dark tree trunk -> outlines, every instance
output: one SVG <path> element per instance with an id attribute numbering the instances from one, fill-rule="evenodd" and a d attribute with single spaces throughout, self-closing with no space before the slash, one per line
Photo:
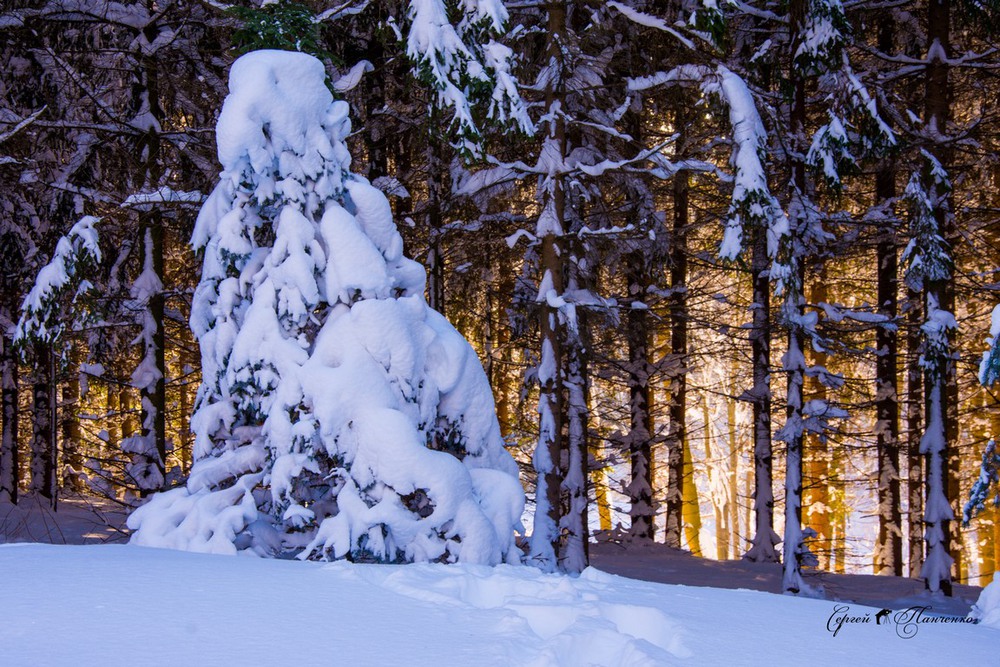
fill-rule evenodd
<path id="1" fill-rule="evenodd" d="M 62 447 L 65 464 L 72 470 L 72 474 L 67 477 L 64 472 L 63 485 L 77 492 L 84 491 L 84 486 L 81 475 L 84 471 L 84 458 L 81 449 L 81 432 L 78 411 L 80 395 L 79 366 L 80 362 L 78 348 L 74 345 L 69 352 L 70 360 L 67 378 L 62 387 L 61 414 Z"/>
<path id="2" fill-rule="evenodd" d="M 892 576 L 903 576 L 902 544 L 903 530 L 901 512 L 899 407 L 897 373 L 898 365 L 898 329 L 894 326 L 879 326 L 876 330 L 876 444 L 878 463 L 878 482 L 877 487 L 879 526 L 876 546 L 875 573 Z M 876 249 L 877 281 L 877 302 L 880 313 L 895 324 L 898 313 L 898 265 L 895 223 L 883 225 Z M 886 205 L 896 197 L 896 171 L 892 159 L 885 159 L 876 175 L 876 200 L 891 216 L 891 206 Z M 887 14 L 879 18 L 878 47 L 885 53 L 893 53 L 895 25 L 893 17 Z"/>
<path id="3" fill-rule="evenodd" d="M 899 411 L 897 377 L 898 358 L 897 329 L 893 326 L 878 326 L 876 330 L 876 376 L 875 385 L 876 407 L 876 446 L 878 462 L 878 480 L 877 487 L 879 524 L 875 556 L 875 573 L 890 576 L 902 576 L 902 523 L 900 511 L 900 466 Z M 897 317 L 898 266 L 895 227 L 885 224 L 876 246 L 877 280 L 877 300 L 879 312 L 894 324 Z M 887 160 L 876 176 L 876 195 L 879 202 L 888 202 L 895 197 L 895 170 Z M 881 28 L 882 36 L 888 30 L 889 38 L 880 37 L 880 44 L 885 52 L 892 52 L 892 24 L 884 21 Z"/>
<path id="4" fill-rule="evenodd" d="M 923 457 L 920 452 L 920 443 L 923 421 L 923 376 L 919 362 L 920 350 L 920 327 L 923 317 L 920 294 L 913 290 L 907 290 L 906 333 L 907 354 L 906 369 L 906 414 L 905 418 L 906 440 L 908 517 L 907 528 L 909 555 L 907 575 L 913 578 L 919 577 L 924 563 L 923 508 L 924 489 Z"/>
<path id="5" fill-rule="evenodd" d="M 136 453 L 133 468 L 139 487 L 140 495 L 144 497 L 163 488 L 165 484 L 166 444 L 165 338 L 164 251 L 164 219 L 159 207 L 154 206 L 139 212 L 139 227 L 142 241 L 144 270 L 151 269 L 161 286 L 148 296 L 144 318 L 142 339 L 144 364 L 152 363 L 153 376 L 140 378 L 142 450 Z M 142 70 L 136 74 L 133 91 L 135 108 L 140 110 L 148 103 L 148 113 L 160 123 L 164 121 L 164 113 L 159 102 L 159 80 L 158 63 L 154 57 L 141 53 L 137 55 Z M 156 126 L 151 126 L 139 141 L 139 154 L 143 171 L 142 186 L 151 192 L 160 186 L 162 178 L 161 151 L 161 139 Z M 155 40 L 162 26 L 156 22 L 145 28 L 147 40 Z M 155 14 L 155 8 L 150 6 L 150 15 Z"/>
<path id="6" fill-rule="evenodd" d="M 630 421 L 627 442 L 630 465 L 630 481 L 627 488 L 630 506 L 630 535 L 633 539 L 653 541 L 654 536 L 654 520 L 652 439 L 653 427 L 651 407 L 652 392 L 649 385 L 650 367 L 649 339 L 650 335 L 649 312 L 644 308 L 629 308 L 626 315 L 626 341 L 628 349 L 628 364 L 626 372 L 626 382 L 629 389 L 629 407 Z M 645 255 L 640 252 L 633 252 L 627 258 L 626 276 L 630 299 L 635 302 L 645 302 L 649 285 L 649 279 Z M 675 517 L 674 527 L 679 519 L 679 512 Z M 676 541 L 679 548 L 679 530 Z M 668 526 L 671 520 L 668 515 Z M 668 544 L 670 539 L 668 528 Z"/>
<path id="7" fill-rule="evenodd" d="M 752 327 L 749 335 L 751 344 L 753 386 L 749 394 L 753 404 L 754 510 L 754 523 L 752 545 L 744 558 L 754 562 L 779 562 L 776 546 L 780 540 L 774 530 L 774 499 L 772 485 L 771 377 L 770 359 L 771 327 L 769 265 L 766 236 L 763 231 L 757 230 L 754 237 L 751 262 L 751 275 L 753 284 Z"/>
<path id="8" fill-rule="evenodd" d="M 801 497 L 802 492 L 803 444 L 803 395 L 805 371 L 803 352 L 806 331 L 796 318 L 788 322 L 788 351 L 784 366 L 787 376 L 786 424 L 783 430 L 783 438 L 786 444 L 785 499 L 785 521 L 783 543 L 783 592 L 797 594 L 803 590 L 801 567 L 805 550 L 803 542 Z M 804 211 L 804 203 L 807 192 L 806 168 L 804 158 L 807 142 L 805 135 L 806 107 L 805 78 L 791 61 L 788 69 L 793 94 L 790 118 L 791 141 L 793 148 L 791 201 L 800 200 L 799 212 Z M 789 7 L 789 21 L 791 53 L 796 54 L 805 25 L 806 11 L 805 0 L 791 0 Z M 796 264 L 798 278 L 788 287 L 789 293 L 784 297 L 791 302 L 796 315 L 802 314 L 804 275 L 804 257 L 798 257 Z M 792 237 L 799 234 L 806 221 L 791 219 L 790 224 Z"/>
<path id="9" fill-rule="evenodd" d="M 678 367 L 671 376 L 671 385 L 669 411 L 668 450 L 668 484 L 666 500 L 666 543 L 679 549 L 683 517 L 684 461 L 683 450 L 686 440 L 688 330 L 687 325 L 687 228 L 690 217 L 690 188 L 688 171 L 681 170 L 673 178 L 673 227 L 670 263 L 671 293 L 669 304 L 671 336 L 671 355 Z M 685 113 L 679 109 L 676 115 L 675 125 L 683 136 L 688 120 Z"/>
<path id="10" fill-rule="evenodd" d="M 630 506 L 630 537 L 634 540 L 652 541 L 655 535 L 654 466 L 653 436 L 654 428 L 652 408 L 653 394 L 650 382 L 651 371 L 651 323 L 649 309 L 628 307 L 625 313 L 625 330 L 628 359 L 626 370 L 626 382 L 629 392 L 629 431 L 626 442 L 630 464 L 630 481 L 627 488 Z M 653 260 L 648 248 L 642 241 L 638 241 L 625 258 L 625 274 L 629 303 L 647 304 L 652 281 L 650 267 Z M 630 109 L 624 117 L 626 130 L 638 141 L 642 135 L 642 118 L 638 111 Z M 638 200 L 630 212 L 629 223 L 640 229 L 638 194 L 632 194 Z M 676 527 L 679 520 L 679 513 L 674 521 L 668 516 L 668 544 L 672 541 L 670 530 L 679 533 Z M 673 546 L 679 546 L 679 536 L 674 534 Z"/>
<path id="11" fill-rule="evenodd" d="M 445 261 L 442 247 L 443 223 L 443 203 L 442 192 L 444 192 L 446 173 L 444 166 L 443 147 L 437 134 L 438 130 L 435 126 L 437 113 L 431 112 L 431 127 L 427 141 L 427 186 L 426 219 L 428 239 L 427 262 L 428 282 L 427 286 L 428 300 L 430 307 L 444 315 L 446 306 L 445 297 Z"/>
<path id="12" fill-rule="evenodd" d="M 560 569 L 575 574 L 583 571 L 589 563 L 588 530 L 588 405 L 589 385 L 587 352 L 588 342 L 586 314 L 578 311 L 577 331 L 567 331 L 565 350 L 563 381 L 565 389 L 567 451 L 565 457 L 566 466 L 563 473 L 562 488 L 566 497 L 566 505 L 560 528 L 562 540 L 559 556 Z M 571 258 L 567 286 L 571 290 L 580 288 L 578 263 Z"/>
<path id="13" fill-rule="evenodd" d="M 926 558 L 922 575 L 928 590 L 940 590 L 950 597 L 952 590 L 949 562 L 953 557 L 952 538 L 953 511 L 942 511 L 937 493 L 943 494 L 949 505 L 957 496 L 951 472 L 957 437 L 957 389 L 954 360 L 951 353 L 954 348 L 954 332 L 949 330 L 947 350 L 936 356 L 934 368 L 925 366 L 925 408 L 927 433 L 922 447 L 925 457 L 926 484 L 925 488 Z M 928 62 L 925 72 L 925 123 L 930 141 L 928 149 L 946 170 L 951 166 L 950 151 L 944 143 L 951 110 L 949 68 L 946 58 L 950 56 L 950 0 L 931 0 L 928 4 Z M 928 169 L 925 175 L 925 188 L 931 193 L 938 232 L 947 241 L 954 238 L 948 193 L 943 192 Z M 925 306 L 929 318 L 936 308 L 954 314 L 954 284 L 949 278 L 942 280 L 928 280 L 924 286 Z M 935 444 L 937 429 L 943 437 L 943 443 Z"/>
<path id="14" fill-rule="evenodd" d="M 57 490 L 56 478 L 57 460 L 55 430 L 55 406 L 54 357 L 51 350 L 47 345 L 40 343 L 34 346 L 35 374 L 33 389 L 33 403 L 32 416 L 33 430 L 31 448 L 31 473 L 30 490 L 50 500 L 54 507 L 56 502 Z"/>
<path id="15" fill-rule="evenodd" d="M 533 463 L 537 473 L 535 520 L 529 559 L 544 571 L 554 571 L 558 565 L 562 475 L 560 467 L 563 453 L 562 356 L 562 325 L 558 309 L 550 304 L 546 294 L 539 294 L 541 349 L 539 369 L 539 439 L 535 450 Z M 561 177 L 555 175 L 551 188 L 542 192 L 541 204 L 546 220 L 540 223 L 540 287 L 547 289 L 549 295 L 560 296 L 563 292 L 563 268 L 562 237 L 565 227 L 565 193 Z M 546 54 L 553 66 L 561 61 L 561 40 L 566 31 L 567 8 L 565 0 L 556 0 L 548 5 L 548 41 Z M 552 118 L 549 138 L 545 139 L 554 143 L 553 150 L 564 156 L 566 149 L 566 128 L 562 118 Z M 547 111 L 560 107 L 564 97 L 561 80 L 550 80 L 546 87 L 545 102 Z"/>

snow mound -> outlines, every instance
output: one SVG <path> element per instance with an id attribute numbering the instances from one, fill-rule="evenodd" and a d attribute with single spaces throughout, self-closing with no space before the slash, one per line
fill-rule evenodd
<path id="1" fill-rule="evenodd" d="M 993 581 L 983 589 L 969 616 L 975 619 L 981 624 L 991 628 L 1000 629 L 1000 571 L 994 575 Z"/>
<path id="2" fill-rule="evenodd" d="M 217 125 L 221 180 L 199 214 L 192 243 L 204 252 L 202 279 L 193 299 L 191 323 L 202 350 L 203 383 L 192 420 L 196 458 L 187 486 L 156 495 L 129 518 L 133 544 L 218 553 L 248 552 L 268 556 L 388 562 L 431 561 L 493 564 L 520 559 L 514 541 L 525 499 L 515 464 L 504 448 L 487 378 L 471 345 L 424 301 L 425 268 L 406 257 L 386 195 L 349 171 L 347 103 L 332 100 L 320 61 L 300 53 L 257 51 L 240 58 L 231 69 L 230 90 Z"/>

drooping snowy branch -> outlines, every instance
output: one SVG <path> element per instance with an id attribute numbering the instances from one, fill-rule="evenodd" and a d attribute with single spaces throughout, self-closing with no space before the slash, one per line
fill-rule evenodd
<path id="1" fill-rule="evenodd" d="M 76 223 L 67 234 L 58 241 L 51 260 L 39 271 L 34 284 L 21 305 L 21 315 L 16 327 L 14 341 L 16 345 L 25 346 L 36 341 L 55 346 L 62 338 L 67 328 L 83 321 L 88 313 L 82 306 L 81 298 L 94 288 L 88 277 L 101 259 L 98 231 L 95 226 L 100 219 L 87 215 Z"/>
<path id="2" fill-rule="evenodd" d="M 1000 455 L 996 451 L 996 442 L 992 438 L 988 443 L 983 454 L 979 477 L 974 482 L 969 495 L 969 499 L 964 506 L 962 521 L 964 526 L 968 526 L 974 516 L 986 509 L 986 503 L 993 487 L 997 487 L 996 493 L 993 499 L 993 506 L 1000 507 Z"/>
<path id="3" fill-rule="evenodd" d="M 456 26 L 449 15 L 449 6 L 442 0 L 410 0 L 406 16 L 406 54 L 414 64 L 416 75 L 432 88 L 435 107 L 451 110 L 451 124 L 459 138 L 455 147 L 461 152 L 477 156 L 480 151 L 481 122 L 477 121 L 474 107 L 486 105 L 486 117 L 489 121 L 512 126 L 530 134 L 534 129 L 511 70 L 513 52 L 493 38 L 504 33 L 509 13 L 501 0 L 471 0 L 460 5 L 462 14 Z"/>
<path id="4" fill-rule="evenodd" d="M 606 3 L 607 5 L 614 8 L 631 21 L 643 26 L 654 28 L 670 35 L 685 47 L 692 50 L 696 50 L 696 45 L 689 39 L 668 24 L 662 19 L 655 17 L 623 4 L 612 0 Z"/>
<path id="5" fill-rule="evenodd" d="M 731 180 L 733 187 L 728 215 L 719 252 L 721 259 L 733 261 L 743 253 L 751 229 L 757 228 L 765 231 L 769 256 L 775 258 L 782 240 L 788 233 L 788 221 L 779 204 L 768 186 L 764 157 L 767 145 L 767 132 L 761 119 L 754 93 L 740 76 L 724 65 L 713 67 L 689 64 L 680 66 L 672 70 L 628 80 L 629 90 L 640 91 L 663 85 L 698 85 L 704 94 L 719 98 L 726 108 L 732 132 L 732 150 L 729 163 L 732 170 Z"/>

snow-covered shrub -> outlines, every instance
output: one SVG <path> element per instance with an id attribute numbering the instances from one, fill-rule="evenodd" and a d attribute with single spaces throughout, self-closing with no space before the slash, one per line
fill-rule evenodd
<path id="1" fill-rule="evenodd" d="M 995 573 L 992 582 L 983 589 L 977 601 L 970 612 L 969 617 L 976 619 L 979 623 L 993 628 L 1000 629 L 1000 573 Z"/>
<path id="2" fill-rule="evenodd" d="M 490 387 L 475 352 L 456 330 L 424 302 L 424 267 L 404 257 L 387 198 L 362 178 L 349 173 L 350 156 L 343 142 L 350 131 L 347 103 L 332 100 L 320 61 L 299 52 L 257 51 L 241 57 L 231 68 L 230 89 L 217 126 L 218 151 L 224 172 L 199 216 L 192 243 L 204 252 L 203 274 L 193 301 L 191 325 L 201 345 L 203 381 L 192 422 L 196 460 L 186 486 L 159 494 L 129 517 L 133 544 L 225 553 L 247 550 L 265 556 L 296 555 L 300 558 L 491 563 L 516 560 L 513 536 L 525 501 L 514 461 L 503 448 Z"/>

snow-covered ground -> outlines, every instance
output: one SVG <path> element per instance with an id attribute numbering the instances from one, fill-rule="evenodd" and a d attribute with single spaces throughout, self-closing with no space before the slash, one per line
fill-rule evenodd
<path id="1" fill-rule="evenodd" d="M 1000 630 L 979 625 L 917 623 L 908 639 L 906 624 L 874 623 L 878 609 L 750 591 L 659 584 L 633 580 L 590 569 L 576 579 L 519 566 L 417 565 L 389 566 L 302 562 L 198 554 L 121 545 L 75 546 L 12 544 L 0 546 L 1 665 L 460 665 L 696 665 L 803 664 L 996 665 L 1000 651 Z M 839 616 L 869 617 L 869 623 L 844 624 L 834 637 Z"/>
<path id="2" fill-rule="evenodd" d="M 639 547 L 607 543 L 591 545 L 592 568 L 576 579 L 518 566 L 415 565 L 393 566 L 318 563 L 197 554 L 100 543 L 121 540 L 123 513 L 110 503 L 79 498 L 62 501 L 56 514 L 27 496 L 18 507 L 0 504 L 0 542 L 20 542 L 0 546 L 0 666 L 15 665 L 415 665 L 756 665 L 927 664 L 996 665 L 1000 659 L 1000 630 L 984 625 L 927 623 L 937 613 L 962 618 L 981 591 L 974 587 L 957 587 L 953 600 L 926 596 L 915 580 L 855 575 L 815 575 L 810 583 L 824 585 L 829 600 L 796 599 L 771 593 L 781 583 L 779 566 L 705 560 L 658 545 Z M 1000 629 L 1000 587 L 993 592 L 991 624 Z M 915 624 L 902 614 L 910 607 L 930 607 Z M 608 574 L 608 570 L 644 579 L 690 584 L 655 583 Z M 892 609 L 887 622 L 875 622 L 881 607 Z M 845 616 L 869 621 L 838 623 Z"/>

